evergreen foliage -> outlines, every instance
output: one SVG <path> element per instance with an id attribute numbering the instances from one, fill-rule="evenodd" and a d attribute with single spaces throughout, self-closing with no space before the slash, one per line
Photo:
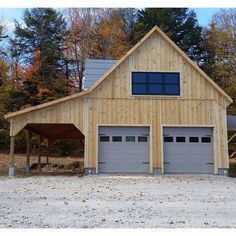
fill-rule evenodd
<path id="1" fill-rule="evenodd" d="M 172 39 L 189 57 L 195 61 L 200 64 L 202 60 L 201 34 L 202 28 L 198 24 L 195 12 L 187 9 L 189 8 L 147 8 L 138 12 L 137 20 L 135 24 L 135 30 L 134 37 L 136 42 L 138 41 L 149 31 L 156 25 Z"/>

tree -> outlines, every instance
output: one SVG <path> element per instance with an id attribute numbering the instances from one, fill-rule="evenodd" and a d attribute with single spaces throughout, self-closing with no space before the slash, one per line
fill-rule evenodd
<path id="1" fill-rule="evenodd" d="M 221 87 L 233 98 L 234 102 L 229 108 L 229 112 L 232 114 L 236 114 L 236 50 L 236 9 L 230 9 L 228 10 L 222 10 L 213 16 L 212 20 L 209 26 L 203 30 L 203 34 L 204 58 L 204 63 L 203 68 L 206 73 Z"/>
<path id="2" fill-rule="evenodd" d="M 128 42 L 133 45 L 135 44 L 135 38 L 134 40 L 135 30 L 135 25 L 137 18 L 137 14 L 138 10 L 135 8 L 121 8 L 117 10 L 120 12 L 122 20 L 123 20 L 124 24 L 124 30 L 126 35 L 127 41 Z"/>
<path id="3" fill-rule="evenodd" d="M 32 8 L 34 9 L 24 11 L 24 27 L 17 22 L 15 23 L 15 38 L 11 40 L 12 51 L 12 57 L 17 58 L 16 63 L 16 79 L 22 80 L 24 85 L 24 89 L 26 96 L 26 100 L 24 105 L 35 105 L 67 95 L 69 91 L 68 85 L 69 81 L 69 75 L 67 62 L 64 56 L 64 37 L 66 33 L 66 24 L 62 15 L 55 10 L 50 8 Z"/>
<path id="4" fill-rule="evenodd" d="M 87 58 L 118 59 L 125 54 L 131 46 L 129 42 L 133 36 L 132 37 L 132 32 L 129 32 L 132 27 L 132 17 L 133 11 L 129 10 L 113 9 L 107 9 L 99 8 L 95 9 L 87 8 L 76 8 L 67 10 L 67 17 L 69 24 L 69 29 L 66 38 L 66 46 L 67 48 L 66 55 L 72 69 L 72 75 L 74 83 L 79 89 L 80 92 L 82 88 L 82 82 L 84 75 L 85 65 L 85 61 Z"/>
<path id="5" fill-rule="evenodd" d="M 5 34 L 4 30 L 5 31 L 4 25 L 3 22 L 0 21 L 0 58 L 6 54 L 3 48 L 4 48 L 4 43 L 3 45 L 4 38 L 5 40 L 8 36 Z"/>
<path id="6" fill-rule="evenodd" d="M 71 71 L 71 75 L 74 86 L 80 91 L 82 90 L 82 83 L 84 74 L 85 66 L 85 62 L 86 58 L 94 58 L 96 53 L 95 25 L 97 14 L 96 10 L 88 8 L 73 8 L 67 10 L 66 15 L 67 13 L 68 25 L 68 32 L 66 36 L 65 44 L 67 49 L 66 52 L 66 57 L 72 69 Z"/>
<path id="7" fill-rule="evenodd" d="M 127 36 L 125 28 L 125 23 L 123 18 L 119 9 L 105 9 L 102 13 L 102 17 L 100 21 L 98 23 L 96 28 L 97 34 L 97 40 L 98 44 L 97 45 L 98 51 L 97 56 L 98 58 L 107 59 L 118 59 L 126 53 L 131 46 L 127 39 Z"/>
<path id="8" fill-rule="evenodd" d="M 135 42 L 139 41 L 142 37 L 156 25 L 172 39 L 189 57 L 195 61 L 200 64 L 201 62 L 202 51 L 201 42 L 201 32 L 202 28 L 198 24 L 195 12 L 186 8 L 146 8 L 146 9 L 138 11 L 137 21 L 135 25 Z"/>

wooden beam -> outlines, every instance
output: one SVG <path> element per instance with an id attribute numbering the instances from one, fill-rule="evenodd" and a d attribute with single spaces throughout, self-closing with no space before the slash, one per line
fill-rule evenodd
<path id="1" fill-rule="evenodd" d="M 236 133 L 235 133 L 228 139 L 228 143 L 229 143 L 236 137 Z"/>

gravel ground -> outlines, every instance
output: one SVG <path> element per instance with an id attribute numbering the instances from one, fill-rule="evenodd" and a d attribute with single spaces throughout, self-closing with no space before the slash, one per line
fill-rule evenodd
<path id="1" fill-rule="evenodd" d="M 167 176 L 130 176 L 108 175 L 96 175 L 80 177 L 74 176 L 37 176 L 22 178 L 16 178 L 0 177 L 0 227 L 27 228 L 133 228 L 141 227 L 142 228 L 169 228 L 196 227 L 200 228 L 207 227 L 212 227 L 216 228 L 221 227 L 236 227 L 236 179 L 219 176 L 208 176 L 204 175 L 192 176 Z"/>

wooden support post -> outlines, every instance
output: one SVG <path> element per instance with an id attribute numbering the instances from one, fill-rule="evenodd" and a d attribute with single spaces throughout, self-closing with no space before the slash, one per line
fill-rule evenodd
<path id="1" fill-rule="evenodd" d="M 41 162 L 42 148 L 41 144 L 43 139 L 41 138 L 43 137 L 39 136 L 39 140 L 38 155 L 38 169 L 37 167 L 38 173 L 41 169 Z"/>
<path id="2" fill-rule="evenodd" d="M 10 167 L 14 167 L 14 154 L 15 146 L 14 148 L 15 144 L 14 146 L 15 142 L 15 138 L 16 137 L 12 136 L 10 138 Z"/>
<path id="3" fill-rule="evenodd" d="M 31 148 L 31 144 L 32 132 L 28 130 L 25 130 L 25 131 L 27 146 L 26 160 L 25 173 L 28 174 L 30 173 L 30 160 Z"/>
<path id="4" fill-rule="evenodd" d="M 14 136 L 10 136 L 10 156 L 9 171 L 9 176 L 14 176 L 15 174 L 14 158 L 15 142 L 15 138 Z"/>
<path id="5" fill-rule="evenodd" d="M 47 167 L 49 165 L 49 161 L 50 151 L 51 146 L 48 138 L 47 143 L 47 150 L 46 163 Z"/>
<path id="6" fill-rule="evenodd" d="M 55 139 L 53 139 L 49 138 L 47 141 L 47 146 L 48 144 L 47 148 L 48 147 L 47 153 L 47 157 L 46 162 L 47 160 L 47 165 L 49 165 L 49 158 L 51 154 L 51 149 L 52 145 L 55 141 Z"/>

